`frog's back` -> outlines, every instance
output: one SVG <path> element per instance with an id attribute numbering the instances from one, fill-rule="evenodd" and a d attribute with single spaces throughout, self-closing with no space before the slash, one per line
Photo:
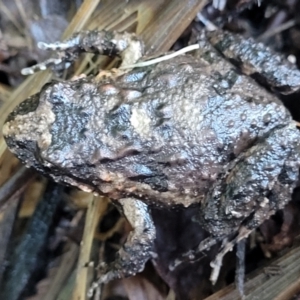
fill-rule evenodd
<path id="1" fill-rule="evenodd" d="M 44 118 L 47 114 L 51 117 L 44 127 L 43 135 L 47 132 L 46 142 L 40 143 L 34 157 L 27 157 L 23 160 L 50 175 L 57 180 L 88 190 L 105 193 L 115 199 L 130 195 L 157 203 L 190 205 L 203 199 L 209 188 L 226 168 L 227 164 L 278 126 L 283 126 L 291 122 L 289 114 L 281 104 L 249 79 L 239 74 L 227 63 L 217 57 L 196 58 L 187 55 L 143 69 L 137 69 L 114 79 L 98 80 L 86 78 L 68 82 L 53 83 L 42 91 L 35 100 L 39 102 L 35 111 L 21 116 L 15 115 L 12 122 L 21 122 L 25 128 L 26 118 L 30 117 L 30 127 L 24 135 L 28 141 L 34 141 L 39 138 L 36 133 L 33 137 L 33 123 Z M 19 156 L 27 156 L 24 150 Z"/>
<path id="2" fill-rule="evenodd" d="M 140 96 L 133 100 L 129 99 L 124 100 L 117 110 L 123 110 L 126 105 L 129 110 L 130 119 L 128 123 L 131 129 L 128 141 L 134 142 L 137 147 L 133 151 L 133 155 L 126 155 L 109 166 L 114 174 L 124 170 L 125 177 L 130 180 L 130 186 L 136 180 L 135 187 L 145 198 L 154 199 L 172 204 L 181 203 L 185 205 L 201 201 L 217 178 L 226 168 L 227 164 L 278 127 L 285 126 L 291 122 L 290 115 L 280 102 L 263 89 L 258 87 L 252 80 L 237 73 L 231 65 L 221 60 L 217 62 L 217 68 L 213 68 L 209 62 L 202 59 L 185 56 L 169 62 L 160 64 L 156 66 L 140 80 L 136 81 L 132 87 L 140 91 Z M 122 88 L 123 81 L 127 83 L 127 77 L 133 77 L 134 71 L 120 79 L 118 83 Z"/>

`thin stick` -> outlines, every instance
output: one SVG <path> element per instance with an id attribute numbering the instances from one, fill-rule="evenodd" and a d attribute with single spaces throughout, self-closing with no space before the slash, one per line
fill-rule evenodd
<path id="1" fill-rule="evenodd" d="M 160 57 L 146 61 L 145 61 L 131 65 L 128 65 L 120 67 L 120 69 L 129 69 L 138 67 L 142 67 L 151 65 L 156 64 L 163 61 L 169 60 L 173 58 L 183 54 L 200 48 L 198 44 L 194 44 L 189 46 L 188 46 L 177 51 Z"/>

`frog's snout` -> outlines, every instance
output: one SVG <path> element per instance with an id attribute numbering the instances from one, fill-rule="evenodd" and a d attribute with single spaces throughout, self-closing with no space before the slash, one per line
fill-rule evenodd
<path id="1" fill-rule="evenodd" d="M 39 102 L 39 93 L 34 95 L 33 95 L 28 98 L 20 103 L 8 116 L 5 122 L 5 124 L 13 120 L 18 116 L 23 115 L 25 115 L 31 112 L 33 112 L 37 109 Z"/>
<path id="2" fill-rule="evenodd" d="M 2 129 L 4 137 L 9 148 L 14 147 L 14 145 L 20 137 L 21 139 L 25 139 L 24 131 L 27 131 L 28 124 L 30 123 L 30 119 L 27 117 L 35 111 L 37 107 L 39 102 L 38 95 L 33 95 L 21 103 L 10 113 L 6 119 Z"/>
<path id="3" fill-rule="evenodd" d="M 7 118 L 3 127 L 3 135 L 10 150 L 19 157 L 21 152 L 23 157 L 26 151 L 26 159 L 35 152 L 34 149 L 38 145 L 40 149 L 44 149 L 48 147 L 51 142 L 51 136 L 49 132 L 50 124 L 54 122 L 55 118 L 50 105 L 46 102 L 40 103 L 40 94 L 36 94 L 23 101 Z"/>

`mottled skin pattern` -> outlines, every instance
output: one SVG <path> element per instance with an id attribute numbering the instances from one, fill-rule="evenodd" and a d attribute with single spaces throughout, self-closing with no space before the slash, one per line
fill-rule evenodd
<path id="1" fill-rule="evenodd" d="M 37 94 L 23 102 L 9 117 L 4 127 L 4 134 L 9 148 L 23 161 L 58 182 L 75 186 L 85 190 L 107 195 L 116 201 L 123 198 L 138 199 L 147 204 L 161 206 L 166 208 L 181 205 L 199 204 L 199 215 L 195 216 L 212 236 L 225 236 L 239 230 L 241 224 L 252 230 L 288 202 L 298 177 L 300 141 L 299 133 L 289 113 L 278 99 L 256 84 L 252 79 L 241 74 L 215 51 L 210 44 L 201 40 L 201 49 L 193 55 L 186 55 L 148 67 L 134 69 L 120 76 L 101 78 L 86 77 L 75 80 L 49 83 Z M 155 235 L 152 226 L 148 247 Z M 141 269 L 137 266 L 132 273 Z"/>

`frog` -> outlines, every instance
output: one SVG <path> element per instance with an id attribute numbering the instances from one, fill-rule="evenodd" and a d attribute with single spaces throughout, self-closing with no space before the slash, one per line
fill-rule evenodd
<path id="1" fill-rule="evenodd" d="M 140 66 L 133 64 L 143 59 L 145 45 L 136 34 L 101 30 L 78 32 L 66 41 L 38 45 L 43 49 L 56 51 L 61 55 L 27 69 L 22 73 L 29 74 L 48 67 L 63 68 L 70 65 L 82 51 L 122 57 L 121 69 L 108 72 L 101 72 L 96 76 L 80 76 L 71 80 L 54 80 L 46 84 L 40 92 L 24 100 L 8 117 L 3 127 L 3 134 L 9 149 L 26 165 L 62 184 L 76 187 L 84 191 L 108 196 L 127 219 L 133 228 L 124 244 L 117 253 L 115 261 L 108 265 L 102 264 L 102 275 L 92 288 L 116 278 L 130 276 L 142 271 L 146 262 L 155 256 L 153 249 L 156 233 L 151 214 L 151 207 L 159 207 L 168 211 L 178 207 L 188 208 L 195 205 L 199 208 L 194 218 L 208 232 L 209 237 L 203 240 L 197 249 L 191 249 L 190 256 L 208 249 L 218 241 L 224 241 L 216 258 L 211 264 L 215 271 L 211 278 L 215 282 L 222 258 L 236 244 L 289 202 L 298 179 L 300 160 L 300 135 L 295 122 L 275 93 L 289 94 L 300 89 L 300 72 L 283 57 L 265 46 L 221 30 L 203 31 L 198 38 L 198 50 L 156 63 Z M 251 77 L 257 75 L 258 81 Z"/>

